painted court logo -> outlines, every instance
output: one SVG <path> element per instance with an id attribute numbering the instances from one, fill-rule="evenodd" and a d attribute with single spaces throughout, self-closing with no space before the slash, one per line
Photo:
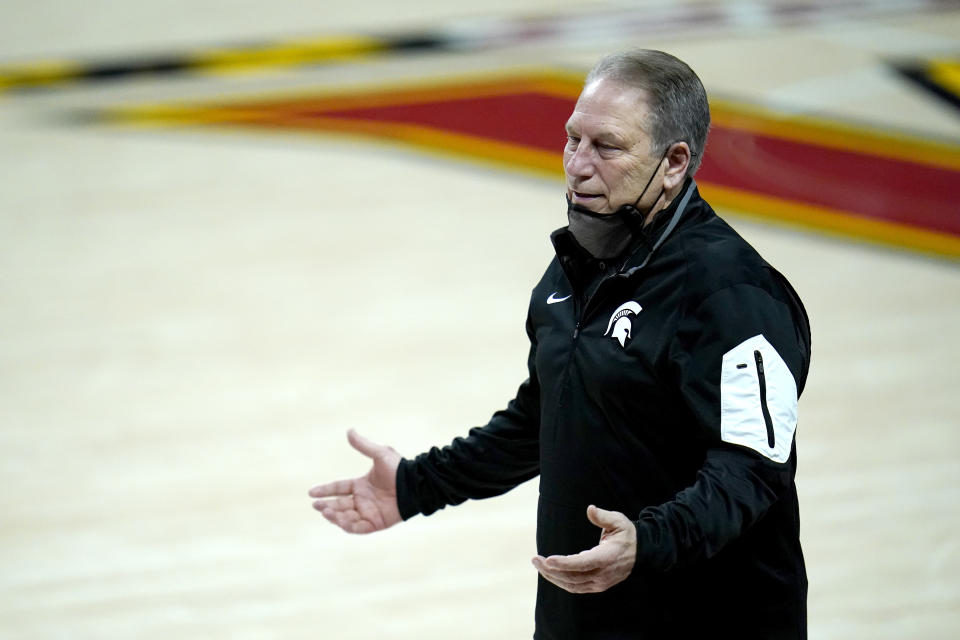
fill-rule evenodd
<path id="1" fill-rule="evenodd" d="M 611 316 L 607 329 L 604 335 L 609 336 L 619 341 L 621 347 L 625 347 L 626 341 L 630 339 L 632 331 L 632 321 L 631 316 L 637 315 L 643 309 L 636 301 L 628 301 L 617 308 Z"/>

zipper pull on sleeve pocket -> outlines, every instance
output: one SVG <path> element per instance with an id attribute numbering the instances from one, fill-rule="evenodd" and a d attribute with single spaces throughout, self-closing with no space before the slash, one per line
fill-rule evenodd
<path id="1" fill-rule="evenodd" d="M 761 409 L 767 433 L 768 445 L 772 450 L 775 446 L 775 438 L 773 424 L 768 405 L 767 396 L 766 380 L 762 353 L 758 350 L 754 350 L 754 356 L 757 369 Z"/>

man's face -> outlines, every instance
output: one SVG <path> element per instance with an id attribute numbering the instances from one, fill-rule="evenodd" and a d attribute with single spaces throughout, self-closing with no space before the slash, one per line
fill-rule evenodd
<path id="1" fill-rule="evenodd" d="M 637 207 L 642 211 L 653 205 L 661 189 L 663 174 L 659 156 L 654 158 L 649 126 L 649 111 L 645 92 L 640 89 L 624 86 L 612 80 L 602 78 L 592 82 L 584 88 L 566 125 L 568 141 L 564 151 L 564 165 L 568 194 L 572 202 L 598 213 L 612 213 L 625 204 L 633 204 L 644 189 L 653 173 L 657 173 Z"/>

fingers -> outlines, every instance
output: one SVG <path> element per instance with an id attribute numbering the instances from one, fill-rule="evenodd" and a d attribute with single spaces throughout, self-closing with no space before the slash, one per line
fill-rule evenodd
<path id="1" fill-rule="evenodd" d="M 353 429 L 349 429 L 347 433 L 348 441 L 353 448 L 369 458 L 378 458 L 386 449 L 386 447 L 378 444 L 362 436 Z"/>
<path id="2" fill-rule="evenodd" d="M 607 511 L 599 508 L 591 504 L 587 509 L 587 518 L 592 524 L 605 529 L 615 526 L 615 521 L 614 516 L 616 512 Z"/>
<path id="3" fill-rule="evenodd" d="M 350 533 L 357 532 L 357 529 L 361 526 L 362 520 L 359 514 L 354 510 L 338 510 L 321 506 L 314 505 L 321 513 L 326 520 L 333 524 Z"/>
<path id="4" fill-rule="evenodd" d="M 355 509 L 355 501 L 353 496 L 344 496 L 325 500 L 318 500 L 314 501 L 313 505 L 317 510 L 322 511 L 330 510 L 335 511 L 347 511 Z"/>
<path id="5" fill-rule="evenodd" d="M 616 511 L 610 511 L 599 508 L 591 504 L 587 510 L 587 517 L 590 522 L 596 526 L 608 531 L 616 530 L 623 528 L 624 524 L 627 519 L 625 515 Z"/>
<path id="6" fill-rule="evenodd" d="M 313 507 L 322 514 L 325 519 L 347 532 L 360 534 L 373 532 L 379 528 L 360 513 L 352 496 L 345 496 L 330 500 L 318 500 L 313 503 Z"/>
<path id="7" fill-rule="evenodd" d="M 599 546 L 573 555 L 563 556 L 551 556 L 543 559 L 544 566 L 550 571 L 560 573 L 581 573 L 593 571 L 609 564 L 611 559 L 607 547 Z"/>
<path id="8" fill-rule="evenodd" d="M 348 479 L 327 483 L 313 487 L 309 492 L 309 496 L 315 498 L 320 498 L 349 495 L 353 494 L 355 479 Z"/>
<path id="9" fill-rule="evenodd" d="M 591 569 L 579 570 L 575 570 L 561 567 L 563 556 L 552 556 L 548 558 L 541 556 L 537 556 L 533 558 L 533 564 L 541 572 L 574 583 L 585 582 L 589 580 L 599 567 L 595 567 Z"/>
<path id="10" fill-rule="evenodd" d="M 323 484 L 313 487 L 309 492 L 309 497 L 320 498 L 353 494 L 355 485 L 357 479 L 348 479 Z M 347 434 L 349 442 L 353 448 L 368 457 L 375 458 L 388 448 L 379 445 L 358 434 L 355 430 L 350 429 Z"/>
<path id="11" fill-rule="evenodd" d="M 401 521 L 396 501 L 395 474 L 401 458 L 392 448 L 372 442 L 352 429 L 346 433 L 351 446 L 363 455 L 373 459 L 373 466 L 365 476 L 331 482 L 315 486 L 308 493 L 310 497 L 317 499 L 313 503 L 313 508 L 320 512 L 330 522 L 351 533 L 368 533 L 384 529 Z"/>
<path id="12" fill-rule="evenodd" d="M 594 553 L 596 549 L 573 556 L 553 556 L 546 558 L 537 555 L 532 562 L 544 579 L 571 593 L 596 593 L 601 592 L 626 579 L 630 571 L 624 571 L 614 559 L 605 559 Z"/>
<path id="13" fill-rule="evenodd" d="M 537 556 L 531 561 L 543 577 L 553 584 L 571 593 L 592 593 L 601 592 L 626 579 L 634 568 L 636 545 L 635 530 L 628 518 L 620 512 L 603 510 L 592 505 L 587 508 L 587 516 L 590 522 L 604 530 L 600 543 L 593 548 L 571 555 Z"/>
<path id="14" fill-rule="evenodd" d="M 601 569 L 596 569 L 582 572 L 578 571 L 569 571 L 553 568 L 555 557 L 547 558 L 536 556 L 532 562 L 539 572 L 546 580 L 570 593 L 594 593 L 604 591 L 609 585 L 602 581 L 603 576 Z"/>

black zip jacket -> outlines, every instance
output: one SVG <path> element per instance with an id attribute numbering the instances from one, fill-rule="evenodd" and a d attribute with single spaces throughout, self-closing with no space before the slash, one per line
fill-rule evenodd
<path id="1" fill-rule="evenodd" d="M 398 503 L 404 519 L 472 499 L 496 496 L 540 474 L 537 549 L 542 556 L 574 554 L 598 545 L 600 530 L 585 518 L 588 504 L 624 513 L 637 524 L 637 558 L 631 577 L 603 593 L 573 595 L 539 578 L 535 639 L 715 637 L 781 639 L 805 638 L 807 581 L 799 537 L 799 511 L 795 484 L 797 399 L 804 386 L 810 358 L 810 331 L 805 311 L 792 286 L 702 200 L 691 179 L 678 198 L 643 231 L 641 239 L 619 263 L 602 263 L 587 256 L 564 227 L 551 235 L 557 254 L 532 293 L 526 327 L 530 339 L 529 376 L 508 406 L 465 437 L 401 463 L 397 476 Z"/>

